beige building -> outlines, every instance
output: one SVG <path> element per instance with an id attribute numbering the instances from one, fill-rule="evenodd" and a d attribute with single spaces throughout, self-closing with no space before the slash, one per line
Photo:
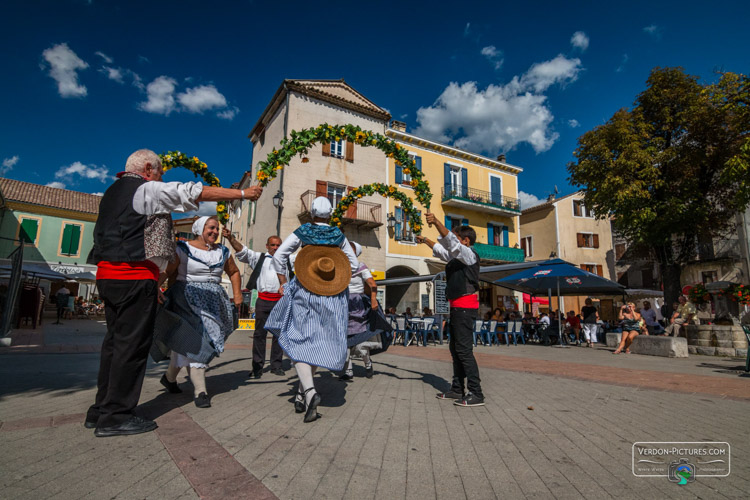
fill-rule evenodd
<path id="1" fill-rule="evenodd" d="M 304 164 L 299 156 L 294 157 L 278 177 L 270 182 L 258 202 L 235 203 L 228 224 L 233 233 L 249 247 L 257 251 L 264 250 L 267 237 L 278 234 L 284 239 L 302 223 L 310 221 L 309 209 L 315 196 L 327 196 L 335 207 L 347 191 L 359 186 L 375 182 L 386 182 L 387 164 L 386 158 L 380 150 L 335 140 L 326 144 L 317 144 L 308 153 L 308 162 Z M 243 176 L 239 187 L 244 188 L 254 183 L 257 166 L 292 131 L 315 127 L 323 123 L 334 125 L 352 124 L 384 135 L 391 115 L 341 80 L 284 80 L 249 134 L 253 146 L 252 169 Z M 364 197 L 346 215 L 342 229 L 348 238 L 361 244 L 363 248 L 361 260 L 367 263 L 373 271 L 385 272 L 386 211 L 381 197 Z M 243 283 L 249 278 L 250 270 L 242 264 Z"/>
<path id="2" fill-rule="evenodd" d="M 610 219 L 597 220 L 591 210 L 583 205 L 583 193 L 577 192 L 560 198 L 552 198 L 539 205 L 523 210 L 520 218 L 521 230 L 521 247 L 524 251 L 527 260 L 540 260 L 557 257 L 574 264 L 586 270 L 612 280 L 616 280 L 614 272 L 614 255 Z M 560 309 L 580 311 L 586 297 L 564 297 Z M 601 311 L 608 311 L 612 309 L 602 303 Z"/>

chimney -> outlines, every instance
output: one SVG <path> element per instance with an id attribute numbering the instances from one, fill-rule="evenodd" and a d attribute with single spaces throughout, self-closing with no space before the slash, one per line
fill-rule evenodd
<path id="1" fill-rule="evenodd" d="M 505 162 L 506 160 L 506 156 L 504 153 L 497 155 L 497 161 L 500 162 Z"/>
<path id="2" fill-rule="evenodd" d="M 406 132 L 406 123 L 401 121 L 393 120 L 392 120 L 391 124 L 391 128 L 397 131 L 404 132 Z"/>
<path id="3" fill-rule="evenodd" d="M 555 194 L 550 194 L 549 196 L 548 194 L 547 201 L 550 202 L 548 201 L 553 201 L 555 198 Z"/>

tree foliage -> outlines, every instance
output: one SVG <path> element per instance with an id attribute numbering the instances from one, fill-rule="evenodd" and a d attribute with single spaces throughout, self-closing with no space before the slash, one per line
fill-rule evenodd
<path id="1" fill-rule="evenodd" d="M 679 266 L 694 257 L 697 242 L 723 235 L 732 227 L 735 214 L 745 209 L 750 201 L 750 108 L 750 80 L 744 75 L 723 72 L 715 83 L 701 84 L 697 77 L 685 73 L 682 68 L 654 68 L 647 81 L 647 88 L 637 98 L 632 109 L 621 109 L 606 123 L 580 136 L 574 156 L 578 160 L 567 165 L 572 185 L 581 187 L 585 195 L 584 203 L 602 217 L 612 215 L 614 228 L 632 244 L 651 247 L 662 266 Z"/>

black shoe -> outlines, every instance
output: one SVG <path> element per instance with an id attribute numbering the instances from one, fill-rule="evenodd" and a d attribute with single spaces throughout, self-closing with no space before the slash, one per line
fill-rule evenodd
<path id="1" fill-rule="evenodd" d="M 312 397 L 310 402 L 307 406 L 307 408 L 304 419 L 304 423 L 309 423 L 314 421 L 321 417 L 317 412 L 317 407 L 320 403 L 321 399 L 320 395 L 316 392 Z M 310 390 L 314 390 L 314 386 L 305 391 L 305 393 L 309 392 Z"/>
<path id="2" fill-rule="evenodd" d="M 371 366 L 366 368 L 366 378 L 370 379 L 373 377 L 374 371 L 373 367 Z"/>
<path id="3" fill-rule="evenodd" d="M 195 406 L 199 408 L 209 408 L 211 407 L 210 400 L 208 396 L 205 392 L 201 392 L 194 400 Z"/>
<path id="4" fill-rule="evenodd" d="M 295 395 L 294 406 L 296 413 L 301 413 L 305 412 L 306 407 L 305 402 L 304 395 L 299 388 L 297 394 Z"/>
<path id="5" fill-rule="evenodd" d="M 175 394 L 184 392 L 179 388 L 178 383 L 169 381 L 164 373 L 159 382 L 167 389 L 169 393 Z"/>
<path id="6" fill-rule="evenodd" d="M 286 375 L 284 370 L 281 368 L 271 369 L 271 373 L 278 376 L 284 376 Z"/>
<path id="7" fill-rule="evenodd" d="M 439 393 L 435 396 L 439 399 L 448 400 L 460 400 L 464 397 L 462 393 L 459 393 L 452 390 L 443 393 Z"/>
<path id="8" fill-rule="evenodd" d="M 251 371 L 248 376 L 248 378 L 253 379 L 260 379 L 262 376 L 262 371 Z"/>
<path id="9" fill-rule="evenodd" d="M 351 381 L 354 379 L 353 375 L 350 375 L 345 372 L 339 376 L 339 380 L 344 381 Z"/>
<path id="10" fill-rule="evenodd" d="M 87 417 L 84 423 L 84 427 L 87 429 L 92 429 L 96 428 L 98 419 L 90 419 Z"/>
<path id="11" fill-rule="evenodd" d="M 483 397 L 479 397 L 469 392 L 465 397 L 460 400 L 455 401 L 453 405 L 465 407 L 483 406 L 485 405 Z"/>
<path id="12" fill-rule="evenodd" d="M 97 427 L 94 433 L 96 437 L 107 437 L 116 436 L 133 435 L 148 432 L 155 430 L 158 426 L 154 421 L 144 419 L 136 416 L 133 416 L 124 423 L 108 427 Z"/>

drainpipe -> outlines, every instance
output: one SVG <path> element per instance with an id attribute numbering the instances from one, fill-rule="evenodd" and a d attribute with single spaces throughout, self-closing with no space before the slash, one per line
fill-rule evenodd
<path id="1" fill-rule="evenodd" d="M 282 169 L 280 175 L 279 193 L 282 197 L 282 202 L 277 210 L 277 214 L 276 235 L 281 235 L 281 222 L 283 207 L 283 190 L 285 169 Z M 284 120 L 283 130 L 284 134 L 284 138 L 287 138 L 288 125 L 289 107 L 289 92 L 286 83 L 284 83 L 284 89 L 286 93 L 285 101 L 286 100 L 285 107 L 286 105 Z"/>

